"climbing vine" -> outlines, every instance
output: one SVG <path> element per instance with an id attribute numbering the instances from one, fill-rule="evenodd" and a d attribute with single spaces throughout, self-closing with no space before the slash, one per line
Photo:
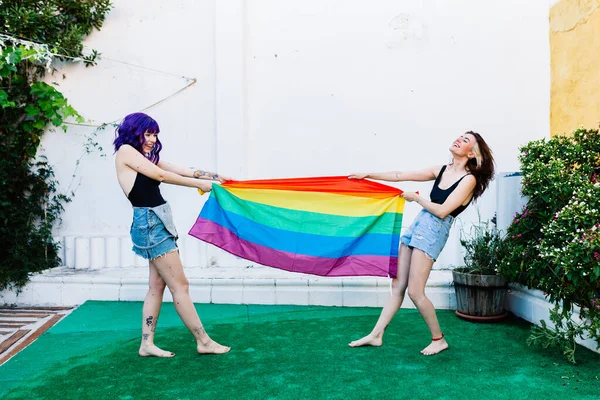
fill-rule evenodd
<path id="1" fill-rule="evenodd" d="M 69 201 L 69 197 L 59 192 L 52 167 L 44 157 L 38 155 L 38 149 L 42 135 L 50 128 L 60 128 L 66 131 L 66 121 L 83 122 L 83 118 L 53 84 L 44 83 L 43 78 L 49 74 L 58 74 L 53 61 L 82 62 L 87 66 L 94 65 L 98 55 L 96 51 L 84 52 L 83 39 L 95 29 L 100 29 L 111 6 L 110 0 L 52 0 L 43 2 L 30 0 L 0 0 L 0 244 L 0 290 L 10 287 L 20 288 L 27 282 L 31 273 L 58 266 L 60 262 L 58 254 L 59 246 L 52 238 L 52 228 L 59 219 L 65 203 Z"/>

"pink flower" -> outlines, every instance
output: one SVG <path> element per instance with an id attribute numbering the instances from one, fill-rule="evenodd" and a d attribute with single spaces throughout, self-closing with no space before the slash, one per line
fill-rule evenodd
<path id="1" fill-rule="evenodd" d="M 513 222 L 518 223 L 519 221 L 519 219 L 517 219 Z"/>
<path id="2" fill-rule="evenodd" d="M 510 237 L 514 239 L 516 237 L 514 235 Z"/>
<path id="3" fill-rule="evenodd" d="M 594 257 L 596 260 L 600 260 L 600 253 L 596 252 L 594 252 Z"/>
<path id="4" fill-rule="evenodd" d="M 523 234 L 518 234 L 517 236 L 519 239 L 522 235 Z"/>
<path id="5" fill-rule="evenodd" d="M 529 185 L 530 183 L 530 181 L 526 181 L 526 185 Z"/>

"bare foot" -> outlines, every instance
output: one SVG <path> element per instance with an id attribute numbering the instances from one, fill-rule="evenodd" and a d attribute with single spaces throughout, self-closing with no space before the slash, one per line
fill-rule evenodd
<path id="1" fill-rule="evenodd" d="M 206 345 L 198 341 L 197 348 L 198 353 L 203 354 L 224 354 L 230 351 L 232 348 L 225 346 L 221 345 L 214 341 L 215 340 L 210 339 L 210 340 Z"/>
<path id="2" fill-rule="evenodd" d="M 349 346 L 352 347 L 373 346 L 376 347 L 382 346 L 382 336 L 376 336 L 372 334 L 370 334 L 360 339 L 349 343 Z"/>
<path id="3" fill-rule="evenodd" d="M 430 345 L 425 348 L 421 351 L 421 354 L 426 355 L 434 355 L 439 353 L 444 350 L 448 349 L 449 346 L 445 339 L 440 339 L 442 340 L 432 341 Z"/>
<path id="4" fill-rule="evenodd" d="M 141 344 L 138 354 L 143 357 L 153 357 L 168 358 L 176 356 L 174 353 L 162 350 L 153 344 L 147 345 Z"/>

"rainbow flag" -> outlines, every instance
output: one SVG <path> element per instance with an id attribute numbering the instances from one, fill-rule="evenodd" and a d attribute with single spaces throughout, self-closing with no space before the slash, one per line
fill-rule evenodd
<path id="1" fill-rule="evenodd" d="M 396 276 L 399 239 L 405 200 L 400 196 L 401 190 L 369 180 L 350 180 L 344 176 L 330 177 L 235 181 L 213 185 L 211 194 L 189 234 L 242 258 L 261 264 L 289 271 L 324 276 Z"/>

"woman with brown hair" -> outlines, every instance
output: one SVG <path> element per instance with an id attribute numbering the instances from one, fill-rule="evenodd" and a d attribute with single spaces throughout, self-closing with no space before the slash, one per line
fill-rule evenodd
<path id="1" fill-rule="evenodd" d="M 419 203 L 423 208 L 405 234 L 401 235 L 397 277 L 392 280 L 392 291 L 373 330 L 366 336 L 359 340 L 350 343 L 349 347 L 372 346 L 382 346 L 384 331 L 402 305 L 406 291 L 427 324 L 432 337 L 431 343 L 420 352 L 425 355 L 437 354 L 449 347 L 439 325 L 433 304 L 425 295 L 426 283 L 433 265 L 447 241 L 453 220 L 474 200 L 481 196 L 488 186 L 494 174 L 494 161 L 492 152 L 481 136 L 474 132 L 468 132 L 454 141 L 450 149 L 452 160 L 448 165 L 430 167 L 420 171 L 404 172 L 364 173 L 349 175 L 350 179 L 362 179 L 366 178 L 394 182 L 435 180 L 429 200 L 412 191 L 402 194 L 406 201 Z"/>

